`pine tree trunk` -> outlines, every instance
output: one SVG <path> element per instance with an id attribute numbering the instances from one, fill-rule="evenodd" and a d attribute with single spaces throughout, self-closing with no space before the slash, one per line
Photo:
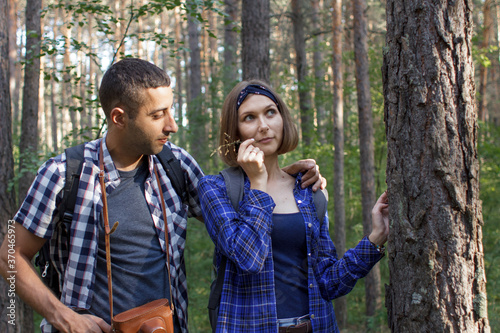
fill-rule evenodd
<path id="1" fill-rule="evenodd" d="M 225 12 L 227 15 L 224 22 L 224 54 L 223 52 L 224 60 L 224 96 L 227 95 L 236 83 L 237 75 L 237 32 L 235 31 L 237 16 L 238 2 L 235 0 L 224 0 Z"/>
<path id="2" fill-rule="evenodd" d="M 358 102 L 360 157 L 361 183 L 362 199 L 363 231 L 366 236 L 371 233 L 371 211 L 376 199 L 375 192 L 374 165 L 374 141 L 370 86 L 369 71 L 367 37 L 366 0 L 355 0 L 353 3 L 354 33 L 354 43 L 356 67 L 356 79 Z M 365 278 L 366 308 L 366 316 L 373 316 L 381 304 L 380 295 L 380 271 L 378 263 Z"/>
<path id="3" fill-rule="evenodd" d="M 269 57 L 270 21 L 270 0 L 242 0 L 242 12 L 241 16 L 242 26 L 241 36 L 242 42 L 242 64 L 243 80 L 258 79 L 262 80 L 266 82 L 270 82 L 270 61 Z"/>
<path id="4" fill-rule="evenodd" d="M 297 74 L 297 79 L 298 83 L 301 126 L 302 142 L 304 148 L 310 147 L 314 133 L 313 119 L 311 101 L 310 90 L 306 81 L 308 73 L 307 67 L 306 46 L 304 31 L 304 20 L 301 0 L 291 0 L 294 42 L 295 54 L 296 55 L 295 62 Z M 308 155 L 306 151 L 302 151 L 304 156 Z"/>
<path id="5" fill-rule="evenodd" d="M 41 0 L 28 0 L 26 7 L 26 31 L 34 32 L 26 37 L 26 60 L 24 80 L 22 113 L 21 134 L 19 147 L 20 151 L 19 171 L 24 172 L 28 168 L 35 166 L 30 166 L 28 161 L 32 156 L 36 156 L 38 152 L 38 116 L 40 64 L 41 20 L 40 16 L 41 6 Z M 19 203 L 23 200 L 35 176 L 34 172 L 25 172 L 19 181 Z"/>
<path id="6" fill-rule="evenodd" d="M 190 147 L 192 154 L 203 167 L 204 156 L 206 152 L 205 146 L 206 148 L 207 137 L 204 135 L 205 131 L 205 124 L 202 112 L 202 102 L 201 87 L 202 83 L 201 62 L 201 55 L 200 55 L 198 23 L 197 19 L 189 15 L 188 22 L 188 28 L 190 55 L 190 59 L 189 68 L 190 70 L 188 108 Z M 196 6 L 193 2 L 192 6 L 192 10 L 195 10 Z"/>
<path id="7" fill-rule="evenodd" d="M 488 68 L 484 64 L 480 63 L 479 93 L 478 96 L 478 119 L 483 122 L 488 120 L 488 113 L 486 95 Z M 488 48 L 490 43 L 490 38 L 493 26 L 493 23 L 491 13 L 492 0 L 485 0 L 483 6 L 483 21 L 482 38 L 481 49 L 484 50 Z"/>
<path id="8" fill-rule="evenodd" d="M 342 54 L 342 38 L 343 34 L 342 17 L 342 0 L 333 0 L 333 7 L 332 17 L 333 25 L 333 60 L 332 64 L 334 85 L 333 90 L 333 125 L 334 131 L 333 141 L 335 149 L 334 155 L 334 242 L 339 258 L 345 253 L 346 242 L 345 219 L 345 203 L 344 180 L 344 136 L 343 105 L 343 77 Z M 342 297 L 335 300 L 335 309 L 338 327 L 342 329 L 347 326 L 347 297 Z"/>
<path id="9" fill-rule="evenodd" d="M 391 230 L 388 243 L 390 283 L 386 288 L 386 302 L 391 332 L 490 332 L 487 316 L 487 307 L 482 239 L 482 215 L 479 197 L 479 169 L 476 144 L 477 138 L 477 117 L 474 104 L 475 94 L 471 39 L 473 35 L 472 1 L 466 0 L 451 2 L 442 0 L 432 2 L 411 0 L 399 1 L 389 0 L 387 4 L 387 33 L 383 67 L 386 131 L 388 146 L 387 179 L 390 208 Z"/>
<path id="10" fill-rule="evenodd" d="M 327 143 L 327 132 L 329 124 L 327 112 L 325 105 L 325 91 L 327 91 L 328 83 L 325 79 L 324 59 L 322 47 L 323 39 L 322 33 L 320 33 L 320 30 L 323 26 L 320 14 L 320 0 L 314 0 L 311 2 L 312 8 L 312 24 L 315 35 L 313 41 L 314 46 L 313 61 L 315 83 L 314 92 L 314 105 L 316 110 L 317 126 L 317 137 L 320 143 L 325 144 Z"/>

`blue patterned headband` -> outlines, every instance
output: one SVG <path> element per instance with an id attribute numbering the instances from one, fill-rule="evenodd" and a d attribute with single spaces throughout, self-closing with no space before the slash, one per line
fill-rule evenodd
<path id="1" fill-rule="evenodd" d="M 278 102 L 276 98 L 272 92 L 271 92 L 263 86 L 254 84 L 250 84 L 252 85 L 249 85 L 240 92 L 237 102 L 237 106 L 236 109 L 238 110 L 241 105 L 246 98 L 249 94 L 254 94 L 267 96 L 269 98 L 278 106 Z"/>

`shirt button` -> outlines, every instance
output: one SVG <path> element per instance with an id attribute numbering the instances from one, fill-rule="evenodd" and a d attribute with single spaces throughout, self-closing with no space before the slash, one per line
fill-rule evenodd
<path id="1" fill-rule="evenodd" d="M 312 313 L 310 316 L 311 319 L 314 319 L 315 317 L 314 313 L 313 315 Z"/>
<path id="2" fill-rule="evenodd" d="M 308 256 L 311 256 L 311 253 L 308 253 Z"/>
<path id="3" fill-rule="evenodd" d="M 302 203 L 302 200 L 299 200 L 297 201 L 299 205 L 300 204 Z"/>
<path id="4" fill-rule="evenodd" d="M 308 223 L 308 227 L 311 228 L 312 227 L 312 223 Z"/>
<path id="5" fill-rule="evenodd" d="M 313 284 L 311 284 L 310 283 L 309 288 L 313 288 Z"/>

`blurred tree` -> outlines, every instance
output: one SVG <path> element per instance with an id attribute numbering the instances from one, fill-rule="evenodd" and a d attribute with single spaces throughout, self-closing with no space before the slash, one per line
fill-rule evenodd
<path id="1" fill-rule="evenodd" d="M 332 20 L 333 24 L 333 41 L 332 39 L 333 49 L 332 65 L 333 73 L 333 124 L 334 166 L 334 243 L 339 257 L 344 256 L 346 245 L 346 233 L 345 226 L 346 222 L 345 213 L 344 168 L 344 145 L 343 90 L 342 40 L 343 35 L 342 16 L 342 0 L 333 0 Z M 347 297 L 342 297 L 335 300 L 335 310 L 338 325 L 340 329 L 344 329 L 347 325 Z"/>
<path id="2" fill-rule="evenodd" d="M 365 235 L 370 235 L 372 222 L 371 215 L 371 210 L 376 200 L 375 191 L 374 164 L 374 145 L 373 122 L 371 99 L 368 56 L 367 33 L 366 0 L 353 0 L 353 7 L 354 29 L 354 45 L 356 68 L 356 79 L 359 123 L 359 140 L 362 200 L 363 230 Z M 378 263 L 365 278 L 366 308 L 366 315 L 369 317 L 374 316 L 377 309 L 381 306 L 380 293 L 380 268 Z"/>
<path id="3" fill-rule="evenodd" d="M 312 105 L 310 89 L 309 85 L 307 81 L 308 77 L 308 69 L 306 51 L 306 43 L 304 29 L 305 29 L 304 14 L 304 8 L 302 0 L 292 0 L 291 2 L 295 57 L 295 64 L 297 75 L 297 80 L 299 95 L 300 123 L 303 152 L 303 157 L 308 155 L 307 149 L 311 146 L 312 138 L 314 134 L 314 121 L 312 111 Z"/>
<path id="4" fill-rule="evenodd" d="M 242 0 L 241 20 L 242 24 L 241 38 L 242 42 L 241 55 L 242 53 L 242 64 L 243 80 L 255 79 L 259 79 L 266 82 L 270 82 L 269 40 L 270 36 L 270 24 L 269 20 L 270 10 L 270 0 Z"/>

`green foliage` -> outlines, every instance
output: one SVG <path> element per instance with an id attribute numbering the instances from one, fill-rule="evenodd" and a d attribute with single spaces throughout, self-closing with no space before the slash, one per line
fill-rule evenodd
<path id="1" fill-rule="evenodd" d="M 485 268 L 487 283 L 488 311 L 491 328 L 500 327 L 500 318 L 496 315 L 500 304 L 500 223 L 498 218 L 500 213 L 500 128 L 491 124 L 485 123 L 480 124 L 478 151 L 480 162 L 480 197 L 482 201 L 482 207 L 484 224 L 483 229 L 483 241 Z"/>

